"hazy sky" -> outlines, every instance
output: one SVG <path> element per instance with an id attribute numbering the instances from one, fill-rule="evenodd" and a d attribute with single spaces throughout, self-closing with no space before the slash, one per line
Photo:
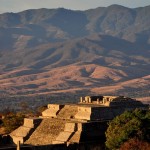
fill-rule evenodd
<path id="1" fill-rule="evenodd" d="M 70 9 L 78 10 L 82 10 L 99 7 L 108 6 L 113 4 L 117 4 L 133 8 L 138 7 L 140 7 L 150 5 L 150 0 L 0 0 L 0 13 L 7 12 L 17 12 L 28 9 L 45 8 L 55 8 L 62 7 Z"/>

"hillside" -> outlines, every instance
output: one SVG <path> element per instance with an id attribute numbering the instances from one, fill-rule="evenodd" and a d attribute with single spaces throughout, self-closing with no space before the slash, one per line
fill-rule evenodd
<path id="1" fill-rule="evenodd" d="M 90 94 L 115 94 L 138 97 L 150 97 L 150 84 L 149 80 L 150 72 L 150 22 L 149 18 L 150 14 L 150 6 L 132 9 L 117 5 L 112 5 L 108 7 L 101 7 L 94 9 L 83 11 L 74 11 L 61 8 L 57 9 L 46 9 L 28 10 L 17 13 L 8 13 L 0 14 L 0 93 L 10 95 L 23 95 L 69 93 L 87 92 Z"/>

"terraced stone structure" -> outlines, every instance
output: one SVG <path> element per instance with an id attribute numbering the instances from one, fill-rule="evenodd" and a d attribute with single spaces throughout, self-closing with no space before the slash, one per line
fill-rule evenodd
<path id="1" fill-rule="evenodd" d="M 87 96 L 84 98 L 80 97 L 80 102 L 77 104 L 68 104 L 64 105 L 58 104 L 48 104 L 48 108 L 42 112 L 42 116 L 38 118 L 29 118 L 24 120 L 24 125 L 14 131 L 10 134 L 15 144 L 18 141 L 25 144 L 38 145 L 43 145 L 56 144 L 65 143 L 69 144 L 74 143 L 90 142 L 94 142 L 104 140 L 105 136 L 105 132 L 107 127 L 107 122 L 112 119 L 116 116 L 121 114 L 126 110 L 132 110 L 136 108 L 148 109 L 148 105 L 144 104 L 139 101 L 129 98 L 121 96 L 122 97 L 108 96 Z"/>

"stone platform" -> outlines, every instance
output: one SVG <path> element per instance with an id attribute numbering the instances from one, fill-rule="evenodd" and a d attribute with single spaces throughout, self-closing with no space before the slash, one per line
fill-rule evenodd
<path id="1" fill-rule="evenodd" d="M 102 141 L 105 137 L 105 132 L 107 128 L 107 122 L 127 110 L 133 110 L 137 108 L 144 109 L 148 109 L 149 106 L 141 103 L 141 102 L 134 99 L 124 97 L 106 96 L 86 96 L 85 98 L 81 98 L 79 104 L 68 104 L 64 105 L 54 104 L 49 104 L 46 110 L 42 112 L 42 116 L 40 118 L 36 118 L 24 119 L 24 125 L 20 127 L 14 131 L 10 134 L 14 142 L 20 141 L 22 143 L 34 145 L 40 145 L 59 144 L 68 143 L 66 144 L 76 143 L 93 142 L 101 139 Z"/>

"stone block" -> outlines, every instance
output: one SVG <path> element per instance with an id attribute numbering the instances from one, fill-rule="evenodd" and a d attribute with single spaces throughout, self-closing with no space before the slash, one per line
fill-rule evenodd
<path id="1" fill-rule="evenodd" d="M 65 105 L 53 104 L 48 104 L 47 108 L 48 107 L 50 109 L 59 110 L 63 108 L 64 106 Z"/>
<path id="2" fill-rule="evenodd" d="M 11 137 L 13 142 L 14 142 L 16 145 L 18 141 L 23 144 L 25 140 L 27 140 L 31 134 L 32 134 L 35 129 L 40 123 L 42 120 L 41 118 L 25 118 L 24 120 L 24 124 L 25 125 L 21 126 L 12 132 L 10 133 L 10 137 Z"/>
<path id="3" fill-rule="evenodd" d="M 62 131 L 64 132 L 60 132 L 60 133 L 56 139 L 55 141 L 58 141 L 67 142 L 70 137 L 73 133 L 74 132 L 70 132 Z"/>
<path id="4" fill-rule="evenodd" d="M 41 118 L 25 118 L 24 121 L 24 126 L 26 127 L 33 128 L 38 126 L 42 120 Z"/>
<path id="5" fill-rule="evenodd" d="M 46 109 L 46 110 L 42 112 L 42 116 L 45 117 L 52 117 L 56 118 L 56 117 L 58 113 L 64 106 L 65 105 L 53 104 L 48 104 L 48 109 Z"/>
<path id="6" fill-rule="evenodd" d="M 49 109 L 46 110 L 42 112 L 42 116 L 45 117 L 52 117 L 56 118 L 57 114 L 59 110 L 57 110 L 49 108 Z"/>
<path id="7" fill-rule="evenodd" d="M 54 140 L 56 141 L 52 141 L 52 144 L 64 144 L 66 142 L 58 141 Z"/>
<path id="8" fill-rule="evenodd" d="M 13 136 L 20 137 L 24 137 L 28 135 L 31 129 L 32 128 L 21 126 L 20 127 L 13 131 L 10 135 Z"/>
<path id="9" fill-rule="evenodd" d="M 84 107 L 78 107 L 78 112 L 82 111 L 80 112 L 86 112 L 91 113 L 91 107 L 86 107 L 88 106 Z"/>
<path id="10" fill-rule="evenodd" d="M 82 123 L 77 123 L 77 131 L 82 131 L 83 130 L 83 126 Z"/>
<path id="11" fill-rule="evenodd" d="M 77 133 L 76 131 L 70 139 L 69 142 L 74 143 L 80 143 L 80 140 L 82 131 L 77 131 Z"/>
<path id="12" fill-rule="evenodd" d="M 90 120 L 91 116 L 91 114 L 92 108 L 90 107 L 78 107 L 78 111 L 76 115 L 75 114 L 75 119 L 81 119 L 86 120 Z"/>
<path id="13" fill-rule="evenodd" d="M 64 131 L 73 132 L 77 130 L 77 124 L 75 123 L 67 123 L 66 122 Z"/>
<path id="14" fill-rule="evenodd" d="M 91 120 L 91 113 L 88 113 L 82 112 L 81 111 L 79 112 L 75 115 L 75 119 L 87 120 Z"/>
<path id="15" fill-rule="evenodd" d="M 17 136 L 19 137 L 15 136 L 11 136 L 13 143 L 17 144 L 20 140 L 21 145 L 22 144 L 24 143 L 24 137 L 21 137 Z"/>

